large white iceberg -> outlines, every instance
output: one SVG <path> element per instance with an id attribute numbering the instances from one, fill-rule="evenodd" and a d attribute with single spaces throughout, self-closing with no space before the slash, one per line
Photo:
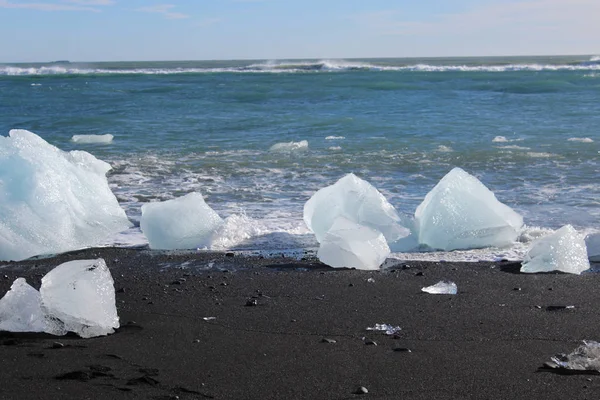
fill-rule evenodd
<path id="1" fill-rule="evenodd" d="M 18 278 L 13 283 L 10 289 L 0 301 L 0 331 L 23 332 L 43 332 L 45 329 L 45 317 L 41 307 L 41 300 L 40 293 L 28 284 L 24 278 Z"/>
<path id="2" fill-rule="evenodd" d="M 51 145 L 35 134 L 25 130 L 11 130 L 8 137 L 0 137 L 0 260 L 21 260 L 37 255 L 63 252 L 93 246 L 104 240 L 109 236 L 129 228 L 131 224 L 109 188 L 105 174 L 111 169 L 110 165 L 83 151 L 65 152 Z"/>
<path id="3" fill-rule="evenodd" d="M 357 224 L 371 228 L 382 233 L 388 242 L 394 242 L 411 234 L 409 230 L 401 224 L 401 219 L 395 209 L 379 191 L 369 183 L 350 173 L 345 176 L 332 185 L 321 189 L 314 194 L 304 205 L 304 220 L 306 224 L 315 234 L 317 241 L 321 242 L 338 217 L 342 217 Z"/>
<path id="4" fill-rule="evenodd" d="M 390 253 L 390 251 L 385 238 L 381 232 L 365 226 L 360 225 L 343 217 L 338 217 L 322 239 L 317 255 L 321 262 L 333 267 L 339 268 L 344 267 L 368 270 L 374 270 L 378 269 Z"/>
<path id="5" fill-rule="evenodd" d="M 543 237 L 533 242 L 522 263 L 521 272 L 529 273 L 559 271 L 575 274 L 580 274 L 584 271 L 590 268 L 585 241 L 582 236 L 570 225 L 566 225 L 553 233 Z"/>
<path id="6" fill-rule="evenodd" d="M 114 284 L 112 276 L 103 259 L 95 260 L 76 260 L 59 265 L 43 277 L 40 291 L 42 303 L 42 309 L 46 315 L 46 332 L 56 335 L 63 335 L 70 331 L 76 333 L 80 336 L 86 338 L 110 334 L 119 326 L 119 319 L 116 308 Z"/>
<path id="7" fill-rule="evenodd" d="M 459 168 L 454 168 L 428 193 L 423 201 L 417 208 L 415 214 L 415 226 L 419 234 L 419 243 L 434 248 L 448 251 L 458 249 L 470 249 L 488 247 L 501 247 L 509 245 L 515 241 L 523 224 L 523 220 L 520 215 L 504 204 L 498 201 L 495 195 L 476 178 Z"/>
<path id="8" fill-rule="evenodd" d="M 207 205 L 200 193 L 193 192 L 179 198 L 162 202 L 156 202 L 144 204 L 141 209 L 142 213 L 140 224 L 141 229 L 147 238 L 151 248 L 160 250 L 193 249 L 205 247 L 210 247 L 213 235 L 223 224 L 223 220 L 211 207 Z"/>

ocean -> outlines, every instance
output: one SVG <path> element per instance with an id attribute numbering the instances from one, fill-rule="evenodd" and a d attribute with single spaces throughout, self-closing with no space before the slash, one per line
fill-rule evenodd
<path id="1" fill-rule="evenodd" d="M 600 56 L 393 59 L 143 62 L 0 64 L 0 133 L 6 136 L 11 128 L 29 129 L 63 150 L 82 149 L 113 165 L 107 181 L 135 227 L 107 241 L 104 245 L 133 246 L 147 243 L 139 228 L 140 208 L 143 203 L 171 199 L 198 190 L 212 208 L 228 221 L 228 233 L 214 245 L 216 249 L 266 252 L 315 250 L 317 243 L 302 221 L 303 205 L 315 191 L 352 172 L 376 186 L 400 212 L 411 216 L 430 189 L 453 167 L 460 167 L 480 179 L 500 200 L 523 215 L 527 227 L 513 248 L 440 253 L 393 253 L 393 258 L 472 261 L 521 258 L 532 239 L 568 223 L 585 233 L 600 231 L 599 143 L 600 139 Z M 114 135 L 112 143 L 85 144 L 72 141 L 74 135 Z"/>

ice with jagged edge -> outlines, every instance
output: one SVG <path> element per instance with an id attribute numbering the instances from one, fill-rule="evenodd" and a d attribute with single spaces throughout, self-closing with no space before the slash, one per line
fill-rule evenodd
<path id="1" fill-rule="evenodd" d="M 317 241 L 321 242 L 337 218 L 342 217 L 357 224 L 376 230 L 382 233 L 387 241 L 392 243 L 411 234 L 410 230 L 402 225 L 402 220 L 396 210 L 376 188 L 366 181 L 351 173 L 340 179 L 334 184 L 318 190 L 304 205 L 304 220 L 306 224 L 315 234 Z"/>
<path id="2" fill-rule="evenodd" d="M 167 250 L 207 248 L 211 246 L 213 236 L 224 223 L 223 219 L 205 202 L 202 195 L 196 191 L 175 199 L 159 202 L 146 203 L 141 208 L 140 228 L 148 240 L 150 249 Z"/>
<path id="3" fill-rule="evenodd" d="M 17 129 L 9 131 L 9 137 L 0 137 L 0 222 L 0 260 L 21 260 L 37 255 L 59 253 L 92 246 L 119 232 L 128 229 L 131 225 L 107 183 L 106 173 L 111 169 L 110 165 L 83 151 L 65 152 L 48 143 L 32 132 Z"/>
<path id="4" fill-rule="evenodd" d="M 450 294 L 452 295 L 457 294 L 457 285 L 453 282 L 440 281 L 434 285 L 422 288 L 421 290 L 426 293 L 433 294 Z"/>
<path id="5" fill-rule="evenodd" d="M 108 144 L 113 142 L 114 136 L 111 134 L 104 134 L 102 135 L 73 135 L 71 139 L 74 143 L 89 144 Z"/>
<path id="6" fill-rule="evenodd" d="M 345 267 L 366 270 L 374 270 L 379 269 L 390 253 L 389 247 L 385 238 L 381 232 L 371 228 L 356 223 L 342 216 L 338 216 L 334 221 L 331 227 L 322 238 L 317 255 L 320 261 L 334 268 L 341 268 Z"/>
<path id="7" fill-rule="evenodd" d="M 417 208 L 415 212 L 415 226 L 419 236 L 419 243 L 435 249 L 445 250 L 470 249 L 489 247 L 502 247 L 510 245 L 515 242 L 523 225 L 523 218 L 509 207 L 497 200 L 496 196 L 476 178 L 459 168 L 454 168 L 428 193 L 423 201 Z"/>
<path id="8" fill-rule="evenodd" d="M 585 242 L 587 250 L 588 259 L 592 262 L 600 262 L 600 233 L 597 232 L 588 234 L 585 238 Z"/>
<path id="9" fill-rule="evenodd" d="M 43 332 L 45 329 L 45 317 L 41 307 L 41 297 L 39 292 L 34 288 L 28 284 L 24 278 L 18 278 L 13 283 L 10 289 L 0 301 L 0 331 L 21 332 Z"/>
<path id="10" fill-rule="evenodd" d="M 563 369 L 573 371 L 600 371 L 600 342 L 584 340 L 582 345 L 577 348 L 570 354 L 560 354 L 551 358 L 550 362 L 546 363 L 546 367 Z"/>
<path id="11" fill-rule="evenodd" d="M 287 153 L 299 151 L 304 151 L 308 150 L 309 144 L 307 140 L 302 140 L 298 142 L 289 142 L 277 143 L 270 147 L 269 151 L 274 152 Z"/>
<path id="12" fill-rule="evenodd" d="M 371 331 L 381 331 L 385 332 L 386 335 L 394 335 L 400 331 L 401 331 L 401 327 L 399 326 L 394 326 L 390 324 L 381 324 L 377 323 L 372 327 L 367 327 L 366 330 Z"/>
<path id="13" fill-rule="evenodd" d="M 56 335 L 63 335 L 69 332 L 73 332 L 84 338 L 106 335 L 112 333 L 120 326 L 115 301 L 114 281 L 103 258 L 94 260 L 77 260 L 64 263 L 56 267 L 43 277 L 40 290 L 42 306 L 41 306 L 46 318 L 45 332 Z"/>
<path id="14" fill-rule="evenodd" d="M 558 271 L 580 275 L 582 272 L 590 268 L 586 244 L 583 237 L 570 225 L 566 225 L 555 232 L 539 239 L 533 242 L 522 263 L 521 272 L 528 273 Z"/>

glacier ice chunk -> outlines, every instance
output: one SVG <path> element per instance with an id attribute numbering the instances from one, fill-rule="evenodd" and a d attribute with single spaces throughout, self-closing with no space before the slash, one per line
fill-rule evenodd
<path id="1" fill-rule="evenodd" d="M 332 267 L 341 268 L 346 267 L 367 270 L 374 270 L 378 269 L 390 253 L 390 251 L 385 238 L 381 232 L 365 226 L 360 225 L 343 217 L 338 217 L 322 239 L 317 255 L 320 261 Z"/>
<path id="2" fill-rule="evenodd" d="M 381 324 L 377 323 L 372 327 L 367 327 L 366 330 L 371 331 L 381 331 L 385 332 L 386 335 L 393 335 L 402 330 L 400 326 L 394 326 L 390 324 Z"/>
<path id="3" fill-rule="evenodd" d="M 434 285 L 422 288 L 421 290 L 426 293 L 433 294 L 450 294 L 452 295 L 457 294 L 457 286 L 454 282 L 450 282 L 440 281 Z"/>
<path id="4" fill-rule="evenodd" d="M 187 249 L 194 249 L 211 246 L 213 235 L 224 223 L 223 219 L 206 203 L 200 193 L 193 192 L 181 197 L 163 202 L 156 202 L 144 204 L 141 209 L 142 213 L 140 224 L 141 229 L 148 240 L 150 248 L 164 250 Z"/>
<path id="5" fill-rule="evenodd" d="M 109 236 L 128 229 L 131 225 L 108 185 L 106 174 L 111 168 L 108 164 L 83 151 L 65 152 L 51 145 L 35 134 L 25 130 L 11 130 L 8 137 L 0 136 L 0 222 L 0 260 L 21 260 L 37 255 L 59 253 L 88 247 L 98 244 Z"/>
<path id="6" fill-rule="evenodd" d="M 415 212 L 415 225 L 419 235 L 419 243 L 435 249 L 449 250 L 508 246 L 516 240 L 523 225 L 523 218 L 509 207 L 498 201 L 495 195 L 476 178 L 459 168 L 454 168 L 428 193 L 423 201 L 417 208 Z"/>
<path id="7" fill-rule="evenodd" d="M 586 236 L 585 240 L 587 251 L 589 261 L 594 262 L 600 262 L 600 233 L 594 233 Z"/>
<path id="8" fill-rule="evenodd" d="M 600 343 L 593 341 L 588 341 L 584 340 L 582 345 L 577 348 L 570 354 L 559 354 L 551 358 L 551 361 L 545 364 L 546 367 L 566 370 L 576 372 L 582 372 L 589 371 L 597 374 L 600 370 Z"/>
<path id="9" fill-rule="evenodd" d="M 43 332 L 45 329 L 45 318 L 41 306 L 41 297 L 39 292 L 28 284 L 24 278 L 18 278 L 13 283 L 10 289 L 0 301 L 0 331 L 21 332 Z"/>
<path id="10" fill-rule="evenodd" d="M 108 144 L 112 142 L 115 137 L 111 134 L 105 134 L 103 135 L 73 135 L 71 139 L 74 143 L 91 144 Z"/>
<path id="11" fill-rule="evenodd" d="M 559 271 L 575 274 L 580 274 L 584 271 L 590 268 L 585 241 L 582 236 L 570 225 L 566 225 L 553 233 L 543 237 L 533 242 L 522 263 L 521 272 L 528 273 Z"/>
<path id="12" fill-rule="evenodd" d="M 395 209 L 379 191 L 369 183 L 350 173 L 340 179 L 334 184 L 318 190 L 304 205 L 304 220 L 306 224 L 315 234 L 317 241 L 321 242 L 337 218 L 341 216 L 348 220 L 381 232 L 389 243 L 394 242 L 411 234 L 409 230 L 401 224 L 401 219 Z"/>
<path id="13" fill-rule="evenodd" d="M 77 260 L 64 263 L 56 267 L 43 277 L 40 290 L 42 305 L 42 309 L 46 315 L 46 332 L 56 335 L 63 335 L 70 331 L 75 333 L 84 338 L 106 335 L 114 332 L 119 326 L 119 318 L 117 314 L 115 299 L 114 281 L 103 258 L 94 260 Z"/>

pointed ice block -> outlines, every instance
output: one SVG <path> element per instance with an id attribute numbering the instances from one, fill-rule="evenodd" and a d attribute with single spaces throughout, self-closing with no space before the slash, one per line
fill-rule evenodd
<path id="1" fill-rule="evenodd" d="M 194 192 L 179 198 L 162 202 L 147 203 L 142 206 L 142 214 L 140 224 L 141 229 L 147 238 L 152 249 L 168 250 L 183 249 L 194 249 L 206 247 L 210 247 L 213 234 L 224 223 L 221 218 L 204 200 L 201 194 Z"/>
<path id="2" fill-rule="evenodd" d="M 10 289 L 0 301 L 0 331 L 23 332 L 43 332 L 45 329 L 45 318 L 41 308 L 41 300 L 40 293 L 26 282 L 24 278 L 18 278 L 13 283 Z"/>
<path id="3" fill-rule="evenodd" d="M 368 227 L 360 225 L 343 217 L 338 217 L 322 239 L 317 255 L 320 261 L 330 266 L 337 268 L 346 267 L 367 270 L 377 270 L 391 252 L 382 233 Z"/>
<path id="4" fill-rule="evenodd" d="M 422 288 L 421 291 L 431 294 L 453 294 L 451 295 L 457 294 L 457 286 L 454 282 L 450 282 L 440 281 L 434 285 Z"/>
<path id="5" fill-rule="evenodd" d="M 582 236 L 570 225 L 566 225 L 555 232 L 539 239 L 533 242 L 530 249 L 526 255 L 522 264 L 521 272 L 529 273 L 559 271 L 575 274 L 580 274 L 584 271 L 590 268 L 585 242 Z"/>
<path id="6" fill-rule="evenodd" d="M 494 194 L 476 178 L 459 168 L 454 168 L 428 193 L 415 212 L 415 222 L 419 235 L 419 243 L 434 248 L 448 251 L 458 249 L 470 249 L 488 247 L 500 247 L 509 245 L 515 241 L 523 224 L 523 218 L 509 207 L 498 201 Z"/>
<path id="7" fill-rule="evenodd" d="M 389 243 L 409 235 L 410 231 L 401 224 L 401 219 L 394 208 L 377 189 L 367 182 L 350 173 L 345 176 L 332 185 L 318 190 L 304 205 L 304 220 L 307 225 L 315 234 L 317 241 L 321 242 L 335 221 L 340 216 L 355 223 L 380 231 Z"/>
<path id="8" fill-rule="evenodd" d="M 42 302 L 42 309 L 45 313 L 47 325 L 46 332 L 56 335 L 63 335 L 70 331 L 76 333 L 85 338 L 110 334 L 119 326 L 119 319 L 117 314 L 113 279 L 103 259 L 95 260 L 76 260 L 59 265 L 43 277 L 40 290 Z"/>
<path id="9" fill-rule="evenodd" d="M 35 134 L 24 130 L 11 130 L 8 137 L 0 136 L 0 222 L 0 260 L 22 260 L 36 255 L 58 253 L 93 246 L 104 240 L 109 236 L 129 228 L 131 224 L 110 189 L 105 175 L 111 169 L 110 165 L 83 151 L 65 152 L 51 145 Z"/>

